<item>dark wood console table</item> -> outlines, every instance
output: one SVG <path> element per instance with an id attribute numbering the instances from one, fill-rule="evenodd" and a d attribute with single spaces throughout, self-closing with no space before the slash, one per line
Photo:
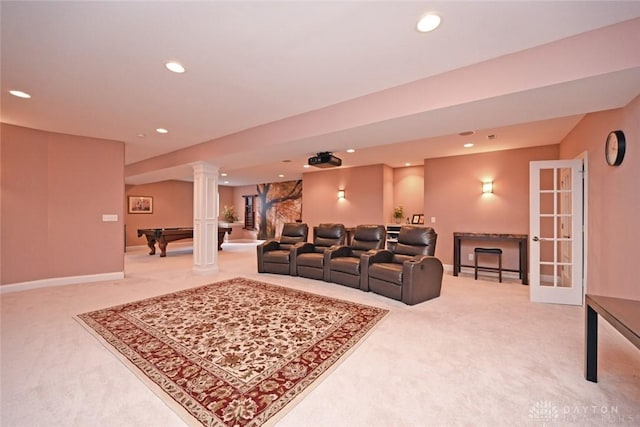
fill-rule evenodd
<path id="1" fill-rule="evenodd" d="M 606 320 L 617 330 L 637 347 L 640 349 L 640 301 L 593 295 L 587 294 L 585 300 L 585 378 L 590 381 L 597 382 L 598 326 L 598 314 Z"/>
<path id="2" fill-rule="evenodd" d="M 519 246 L 519 266 L 518 270 L 512 269 L 503 269 L 503 271 L 519 272 L 519 277 L 524 285 L 528 285 L 528 235 L 524 234 L 510 234 L 488 233 L 458 232 L 453 232 L 453 239 L 454 257 L 453 275 L 457 276 L 462 267 L 475 267 L 472 265 L 465 265 L 461 264 L 461 257 L 460 255 L 461 243 L 464 240 L 491 241 L 516 241 Z"/>

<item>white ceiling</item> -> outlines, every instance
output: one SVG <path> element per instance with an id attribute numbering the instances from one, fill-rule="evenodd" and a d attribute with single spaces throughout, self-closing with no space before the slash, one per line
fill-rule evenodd
<path id="1" fill-rule="evenodd" d="M 124 141 L 127 165 L 206 142 L 213 154 L 201 156 L 229 174 L 230 186 L 300 178 L 307 156 L 320 151 L 333 151 L 349 166 L 384 163 L 397 168 L 408 162 L 419 165 L 426 158 L 558 143 L 586 113 L 623 106 L 640 93 L 640 59 L 621 57 L 628 45 L 640 46 L 640 1 L 512 1 L 508 2 L 308 1 L 174 2 L 170 1 L 32 2 L 3 0 L 0 7 L 2 55 L 2 122 L 50 131 Z M 163 167 L 146 167 L 144 162 L 126 177 L 128 184 L 191 177 L 189 164 L 165 162 Z M 583 39 L 595 30 L 631 20 L 633 40 L 621 40 L 615 49 Z M 283 134 L 265 144 L 277 127 L 332 116 L 338 118 L 317 129 Z M 414 30 L 417 19 L 430 10 L 442 15 L 442 27 L 424 35 Z M 249 148 L 218 143 L 242 134 L 256 138 Z M 163 68 L 167 60 L 179 60 L 188 70 L 180 76 Z M 33 95 L 29 100 L 17 99 L 6 92 L 17 88 Z M 461 138 L 456 133 L 475 129 L 475 136 Z M 155 133 L 157 126 L 170 129 L 166 136 Z M 601 61 L 592 61 L 587 55 L 603 54 Z M 463 142 L 475 142 L 473 149 L 462 149 Z M 345 148 L 357 148 L 356 154 L 344 153 Z M 621 33 L 630 34 L 628 22 Z M 558 54 L 564 48 L 573 55 Z"/>

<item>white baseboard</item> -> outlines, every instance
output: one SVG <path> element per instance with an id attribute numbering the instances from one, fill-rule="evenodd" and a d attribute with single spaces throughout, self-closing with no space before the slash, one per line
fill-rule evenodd
<path id="1" fill-rule="evenodd" d="M 113 280 L 119 280 L 124 278 L 124 271 L 120 272 L 116 272 L 88 275 L 60 277 L 24 282 L 9 284 L 0 286 L 0 294 L 23 291 L 28 290 L 49 287 L 61 286 L 80 283 L 86 283 Z"/>

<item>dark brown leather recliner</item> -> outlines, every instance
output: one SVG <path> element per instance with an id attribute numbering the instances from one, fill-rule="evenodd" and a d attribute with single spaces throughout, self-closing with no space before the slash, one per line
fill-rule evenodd
<path id="1" fill-rule="evenodd" d="M 313 243 L 307 243 L 295 246 L 292 251 L 292 275 L 298 275 L 304 277 L 320 280 L 325 280 L 325 272 L 324 255 L 326 250 L 335 245 L 344 245 L 346 238 L 346 230 L 343 224 L 321 224 L 313 228 Z"/>
<path id="2" fill-rule="evenodd" d="M 362 289 L 371 291 L 403 302 L 409 306 L 440 296 L 443 273 L 443 267 L 441 261 L 434 256 L 437 236 L 433 228 L 407 225 L 401 227 L 397 244 L 393 252 L 388 250 L 381 250 L 371 254 L 363 254 L 361 258 L 361 273 L 364 277 Z"/>
<path id="3" fill-rule="evenodd" d="M 291 250 L 295 244 L 306 242 L 308 235 L 308 228 L 307 224 L 301 223 L 286 223 L 283 228 L 280 240 L 270 239 L 257 246 L 257 255 L 258 273 L 264 273 L 291 274 Z"/>
<path id="4" fill-rule="evenodd" d="M 375 249 L 384 249 L 386 238 L 386 228 L 382 225 L 358 225 L 355 230 L 352 242 L 349 246 L 339 246 L 327 251 L 325 263 L 328 267 L 328 281 L 355 288 L 361 288 L 360 256 L 368 251 Z"/>

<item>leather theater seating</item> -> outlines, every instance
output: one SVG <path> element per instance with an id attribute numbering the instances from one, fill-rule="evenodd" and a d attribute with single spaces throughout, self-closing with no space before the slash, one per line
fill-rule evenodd
<path id="1" fill-rule="evenodd" d="M 385 250 L 378 251 L 374 254 L 364 254 L 361 259 L 362 267 L 362 274 L 366 276 L 366 282 L 361 289 L 370 291 L 401 301 L 406 304 L 412 305 L 440 296 L 443 273 L 443 266 L 439 259 L 434 257 L 437 235 L 432 227 L 423 227 L 407 225 L 401 227 L 397 244 L 393 251 Z"/>
<path id="2" fill-rule="evenodd" d="M 386 241 L 386 228 L 381 225 L 358 225 L 355 230 L 352 242 L 349 246 L 344 245 L 331 249 L 327 252 L 327 261 L 325 261 L 328 273 L 325 280 L 354 288 L 361 288 L 361 281 L 360 256 L 373 249 L 383 249 Z"/>
<path id="3" fill-rule="evenodd" d="M 356 227 L 351 245 L 344 245 L 347 233 L 343 224 L 321 224 L 313 229 L 313 243 L 307 243 L 308 229 L 307 224 L 297 223 L 289 223 L 284 226 L 280 240 L 271 239 L 257 246 L 258 272 L 297 275 L 304 277 L 331 282 L 375 293 L 412 305 L 435 298 L 440 295 L 443 275 L 443 266 L 440 260 L 434 256 L 437 238 L 434 228 L 414 225 L 401 225 L 396 245 L 392 250 L 385 249 L 386 229 L 381 225 L 360 225 Z"/>
<path id="4" fill-rule="evenodd" d="M 325 251 L 335 245 L 344 245 L 346 237 L 346 230 L 343 224 L 321 224 L 313 228 L 313 243 L 305 243 L 301 245 L 296 245 L 292 250 L 292 275 L 298 275 L 304 277 L 320 280 L 328 280 L 328 271 L 325 265 Z"/>
<path id="5" fill-rule="evenodd" d="M 301 223 L 286 223 L 283 228 L 281 236 L 279 240 L 272 239 L 268 240 L 257 246 L 257 257 L 258 273 L 292 274 L 291 269 L 291 249 L 296 244 L 306 242 L 308 235 L 308 228 L 307 224 Z"/>

